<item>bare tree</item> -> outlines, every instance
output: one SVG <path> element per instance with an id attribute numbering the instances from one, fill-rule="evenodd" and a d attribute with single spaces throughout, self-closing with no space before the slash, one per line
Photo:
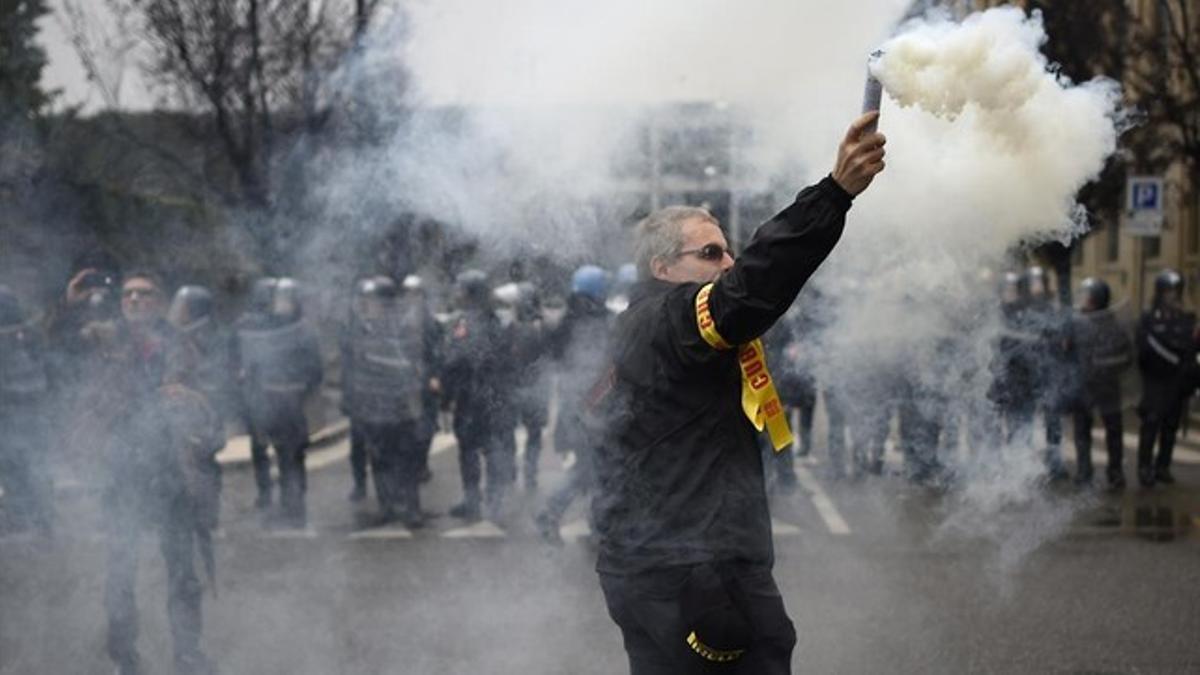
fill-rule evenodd
<path id="1" fill-rule="evenodd" d="M 319 144 L 345 142 L 331 133 L 334 120 L 352 114 L 364 98 L 353 89 L 360 83 L 350 74 L 383 0 L 102 0 L 117 35 L 96 34 L 94 10 L 84 10 L 87 0 L 62 0 L 62 17 L 86 69 L 103 93 L 110 112 L 101 128 L 157 159 L 156 164 L 169 168 L 185 193 L 241 214 L 235 219 L 255 243 L 257 259 L 268 268 L 283 264 L 292 248 L 303 240 L 303 205 L 292 203 L 307 196 L 308 165 Z M 159 98 L 160 107 L 177 112 L 157 115 L 155 131 L 120 111 L 120 68 L 106 70 L 107 62 L 134 62 Z M 163 124 L 175 125 L 175 136 L 188 142 L 163 143 Z"/>
<path id="2" fill-rule="evenodd" d="M 1185 163 L 1193 190 L 1200 182 L 1200 60 L 1200 4 L 1195 0 L 1158 0 L 1149 16 L 1137 25 L 1131 44 L 1131 54 L 1125 74 L 1126 85 L 1135 102 L 1145 111 L 1147 127 L 1154 140 L 1154 152 L 1147 152 L 1144 161 L 1159 166 L 1179 160 Z"/>

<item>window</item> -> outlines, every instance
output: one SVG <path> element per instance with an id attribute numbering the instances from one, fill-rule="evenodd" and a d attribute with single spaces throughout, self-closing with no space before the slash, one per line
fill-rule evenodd
<path id="1" fill-rule="evenodd" d="M 1118 221 L 1114 220 L 1109 223 L 1106 229 L 1106 254 L 1105 259 L 1107 262 L 1114 263 L 1118 261 L 1120 257 L 1120 230 Z"/>
<path id="2" fill-rule="evenodd" d="M 1143 252 L 1143 258 L 1147 260 L 1156 259 L 1160 257 L 1161 253 L 1161 237 L 1142 237 L 1143 244 L 1142 248 Z"/>

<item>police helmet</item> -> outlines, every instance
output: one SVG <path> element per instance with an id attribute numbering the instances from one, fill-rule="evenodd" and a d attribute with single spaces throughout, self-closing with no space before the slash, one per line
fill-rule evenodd
<path id="1" fill-rule="evenodd" d="M 249 308 L 253 311 L 265 314 L 270 312 L 274 298 L 275 291 L 277 280 L 271 277 L 264 277 L 256 280 L 252 285 L 249 297 Z"/>
<path id="2" fill-rule="evenodd" d="M 1022 301 L 1024 294 L 1024 285 L 1022 275 L 1012 271 L 1004 273 L 1000 281 L 1000 291 L 1001 301 L 1006 305 L 1015 305 Z"/>
<path id="3" fill-rule="evenodd" d="M 395 283 L 391 278 L 380 275 L 361 279 L 356 286 L 356 291 L 359 296 L 365 298 L 371 298 L 390 299 L 395 297 L 397 293 L 397 288 Z"/>
<path id="4" fill-rule="evenodd" d="M 300 291 L 298 282 L 294 278 L 282 277 L 276 281 L 271 308 L 271 314 L 277 318 L 286 319 L 299 319 L 301 312 Z"/>
<path id="5" fill-rule="evenodd" d="M 1026 269 L 1023 275 L 1025 290 L 1029 297 L 1033 299 L 1044 299 L 1049 297 L 1050 293 L 1047 279 L 1045 271 L 1041 266 L 1034 265 Z"/>
<path id="6" fill-rule="evenodd" d="M 5 286 L 0 286 L 0 327 L 9 327 L 21 324 L 26 320 L 18 298 L 12 290 Z"/>
<path id="7" fill-rule="evenodd" d="M 210 291 L 202 286 L 194 285 L 185 285 L 178 289 L 168 310 L 167 317 L 168 322 L 180 329 L 185 329 L 211 317 L 213 310 L 213 297 Z"/>
<path id="8" fill-rule="evenodd" d="M 455 280 L 455 287 L 459 302 L 465 306 L 484 307 L 490 305 L 490 299 L 491 289 L 489 288 L 487 275 L 483 271 L 476 269 L 468 269 L 458 274 Z"/>
<path id="9" fill-rule="evenodd" d="M 1111 301 L 1111 291 L 1109 286 L 1104 280 L 1094 277 L 1087 277 L 1081 283 L 1081 291 L 1084 297 L 1084 311 L 1098 311 L 1108 309 Z"/>
<path id="10" fill-rule="evenodd" d="M 573 294 L 584 295 L 601 302 L 607 298 L 608 276 L 603 269 L 594 265 L 585 265 L 580 267 L 573 273 L 571 290 Z"/>
<path id="11" fill-rule="evenodd" d="M 1182 295 L 1184 288 L 1184 280 L 1181 274 L 1175 270 L 1170 268 L 1162 270 L 1155 278 L 1154 305 L 1160 305 L 1166 293 L 1174 293 L 1177 299 L 1182 299 Z"/>
<path id="12" fill-rule="evenodd" d="M 423 279 L 418 275 L 414 274 L 410 274 L 405 276 L 402 282 L 402 286 L 404 290 L 409 292 L 422 290 L 423 284 Z"/>

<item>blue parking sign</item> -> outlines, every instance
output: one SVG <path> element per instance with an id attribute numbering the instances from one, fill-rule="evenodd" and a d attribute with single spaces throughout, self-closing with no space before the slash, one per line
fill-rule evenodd
<path id="1" fill-rule="evenodd" d="M 1135 183 L 1133 187 L 1133 210 L 1156 210 L 1160 209 L 1160 192 L 1158 182 L 1146 182 L 1142 183 Z"/>
<path id="2" fill-rule="evenodd" d="M 1127 207 L 1131 213 L 1160 212 L 1164 210 L 1164 186 L 1162 177 L 1140 176 L 1128 177 Z"/>

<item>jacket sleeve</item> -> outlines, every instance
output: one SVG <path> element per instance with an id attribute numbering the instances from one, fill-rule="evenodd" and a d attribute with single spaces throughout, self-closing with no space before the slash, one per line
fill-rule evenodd
<path id="1" fill-rule="evenodd" d="M 714 284 L 708 303 L 716 333 L 729 345 L 744 344 L 764 334 L 791 305 L 805 283 L 829 254 L 841 236 L 852 198 L 832 178 L 827 177 L 818 183 L 803 190 L 792 204 L 758 229 L 750 243 L 728 271 Z M 703 360 L 714 351 L 703 339 L 699 331 L 695 301 L 702 285 L 686 284 L 670 294 L 667 322 L 673 335 L 671 341 L 681 359 L 689 361 Z"/>
<path id="2" fill-rule="evenodd" d="M 763 335 L 790 306 L 805 283 L 833 249 L 844 229 L 846 214 L 851 204 L 851 197 L 829 176 L 800 192 L 794 203 L 759 228 L 733 268 L 717 281 L 710 296 L 709 305 L 717 332 L 730 345 L 743 344 Z"/>

